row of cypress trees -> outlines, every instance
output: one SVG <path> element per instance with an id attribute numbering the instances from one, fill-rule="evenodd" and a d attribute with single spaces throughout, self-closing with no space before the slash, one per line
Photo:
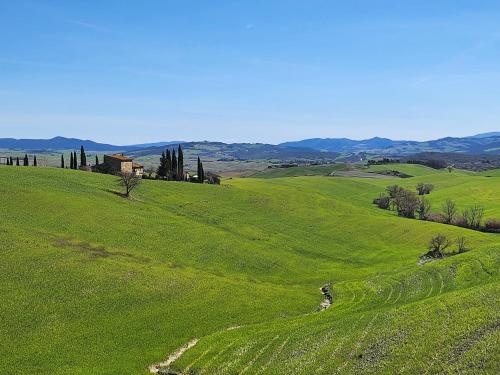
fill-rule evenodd
<path id="1" fill-rule="evenodd" d="M 7 165 L 13 165 L 20 166 L 20 158 L 16 156 L 15 165 L 13 157 L 9 157 L 8 159 L 7 157 Z M 23 166 L 29 166 L 29 159 L 27 154 L 26 153 L 23 159 Z M 36 155 L 34 155 L 33 162 L 32 166 L 37 166 L 37 160 Z"/>
<path id="2" fill-rule="evenodd" d="M 71 152 L 70 155 L 70 164 L 69 168 L 72 169 L 78 169 L 78 157 L 76 152 Z M 85 151 L 83 146 L 81 146 L 80 155 L 80 166 L 85 166 L 87 165 L 87 161 Z M 65 161 L 63 153 L 61 156 L 61 168 L 65 168 Z M 96 154 L 96 165 L 98 165 L 98 158 Z"/>
<path id="3" fill-rule="evenodd" d="M 162 153 L 160 160 L 160 164 L 157 170 L 157 178 L 175 181 L 185 181 L 184 167 L 183 152 L 180 144 L 178 147 L 177 155 L 174 147 L 171 152 L 169 149 Z"/>

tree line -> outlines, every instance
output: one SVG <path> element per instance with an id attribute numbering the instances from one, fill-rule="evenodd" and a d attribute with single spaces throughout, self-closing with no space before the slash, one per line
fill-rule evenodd
<path id="1" fill-rule="evenodd" d="M 78 163 L 78 157 L 76 151 L 70 153 L 70 162 L 69 169 L 75 169 L 75 170 L 79 168 Z M 80 166 L 87 166 L 87 159 L 85 151 L 83 146 L 81 146 L 80 153 Z M 66 166 L 64 155 L 65 154 L 61 154 L 61 156 L 60 167 L 64 169 Z M 96 160 L 97 164 L 96 165 L 98 164 L 98 159 L 96 154 Z"/>
<path id="2" fill-rule="evenodd" d="M 15 161 L 12 156 L 11 157 L 7 157 L 7 160 L 6 165 L 14 166 L 13 165 L 19 166 L 21 165 L 21 161 L 19 157 L 16 157 Z M 25 155 L 22 159 L 22 165 L 25 166 L 29 166 L 29 158 L 27 154 L 25 154 Z M 32 166 L 38 166 L 37 158 L 35 154 L 33 157 L 33 161 Z"/>
<path id="3" fill-rule="evenodd" d="M 385 192 L 372 201 L 381 209 L 393 210 L 397 212 L 398 216 L 414 219 L 418 217 L 418 219 L 459 226 L 470 229 L 491 232 L 500 232 L 500 220 L 492 218 L 483 221 L 484 215 L 484 208 L 478 205 L 465 208 L 460 211 L 453 200 L 448 199 L 440 206 L 440 212 L 431 212 L 431 203 L 422 196 L 430 194 L 434 187 L 432 184 L 427 184 L 419 183 L 416 187 L 416 192 L 405 189 L 397 185 L 391 185 L 387 187 Z"/>

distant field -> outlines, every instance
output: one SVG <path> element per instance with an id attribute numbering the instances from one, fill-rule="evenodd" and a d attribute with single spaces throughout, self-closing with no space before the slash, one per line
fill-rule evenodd
<path id="1" fill-rule="evenodd" d="M 494 169 L 492 170 L 485 171 L 478 173 L 483 176 L 500 177 L 500 169 Z"/>
<path id="2" fill-rule="evenodd" d="M 260 178 L 273 178 L 286 177 L 307 176 L 328 175 L 333 172 L 338 170 L 349 169 L 348 164 L 340 164 L 316 165 L 305 166 L 301 166 L 284 168 L 269 168 L 251 175 L 251 177 Z"/>
<path id="3" fill-rule="evenodd" d="M 446 225 L 402 218 L 371 205 L 372 199 L 394 182 L 413 190 L 419 181 L 435 184 L 435 191 L 428 197 L 436 211 L 447 198 L 455 199 L 460 208 L 476 203 L 485 206 L 487 217 L 500 217 L 500 179 L 455 171 L 447 173 L 413 165 L 398 165 L 404 172 L 418 177 L 403 179 L 334 178 L 318 176 L 225 179 L 221 186 L 145 180 L 129 201 L 111 192 L 117 189 L 116 177 L 70 170 L 0 166 L 1 225 L 0 296 L 0 374 L 147 374 L 149 365 L 160 362 L 196 337 L 200 341 L 172 364 L 173 369 L 195 374 L 291 374 L 436 373 L 491 374 L 499 373 L 500 301 L 498 268 L 500 264 L 500 236 Z M 432 235 L 466 236 L 472 251 L 418 267 L 417 260 Z M 326 283 L 332 283 L 333 304 L 327 311 L 315 312 L 322 299 L 319 288 Z M 328 169 L 314 169 L 318 175 Z"/>

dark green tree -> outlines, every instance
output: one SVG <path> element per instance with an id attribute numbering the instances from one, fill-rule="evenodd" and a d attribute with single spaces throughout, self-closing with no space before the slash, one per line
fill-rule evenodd
<path id="1" fill-rule="evenodd" d="M 70 169 L 74 169 L 74 163 L 73 156 L 73 152 L 71 152 L 70 155 Z"/>
<path id="2" fill-rule="evenodd" d="M 34 155 L 33 166 L 35 166 L 36 168 L 37 164 L 37 160 L 36 155 Z"/>
<path id="3" fill-rule="evenodd" d="M 8 157 L 7 156 L 6 165 L 10 165 L 10 161 Z"/>
<path id="4" fill-rule="evenodd" d="M 75 170 L 78 169 L 78 159 L 76 151 L 75 150 L 73 158 L 74 162 L 74 166 L 73 164 Z"/>
<path id="5" fill-rule="evenodd" d="M 180 144 L 178 147 L 178 148 L 177 173 L 178 179 L 179 181 L 183 181 L 184 179 L 184 171 L 183 156 L 183 152 Z"/>
<path id="6" fill-rule="evenodd" d="M 23 160 L 23 166 L 29 166 L 29 160 L 27 154 L 25 154 L 25 156 Z"/>
<path id="7" fill-rule="evenodd" d="M 162 152 L 160 159 L 160 163 L 157 169 L 157 177 L 161 179 L 164 179 L 166 175 L 166 157 L 165 152 Z"/>
<path id="8" fill-rule="evenodd" d="M 61 154 L 61 168 L 63 168 L 64 170 L 65 166 L 64 154 Z"/>
<path id="9" fill-rule="evenodd" d="M 172 178 L 172 157 L 169 149 L 167 149 L 166 152 L 166 160 L 165 158 L 166 165 L 165 163 L 166 177 L 169 180 L 173 179 Z"/>
<path id="10" fill-rule="evenodd" d="M 99 164 L 99 161 L 98 156 L 96 153 L 95 162 L 96 168 Z"/>
<path id="11" fill-rule="evenodd" d="M 203 165 L 199 157 L 198 158 L 198 165 L 197 169 L 198 181 L 199 183 L 203 183 L 205 178 L 203 167 Z"/>
<path id="12" fill-rule="evenodd" d="M 11 155 L 10 160 L 10 164 L 11 166 L 15 164 L 13 164 L 13 159 Z"/>
<path id="13" fill-rule="evenodd" d="M 171 173 L 171 179 L 175 181 L 176 179 L 177 181 L 177 169 L 178 163 L 176 155 L 175 149 L 173 149 L 172 152 Z"/>
<path id="14" fill-rule="evenodd" d="M 83 145 L 81 147 L 81 153 L 80 155 L 81 161 L 80 165 L 82 166 L 86 166 L 87 164 L 86 156 Z"/>
<path id="15" fill-rule="evenodd" d="M 18 156 L 16 159 L 16 166 L 20 166 L 20 161 Z"/>

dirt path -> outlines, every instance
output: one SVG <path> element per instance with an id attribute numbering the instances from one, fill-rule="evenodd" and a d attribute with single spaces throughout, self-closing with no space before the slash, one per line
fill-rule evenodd
<path id="1" fill-rule="evenodd" d="M 196 345 L 199 340 L 199 339 L 195 338 L 173 353 L 163 362 L 157 363 L 159 364 L 154 364 L 149 367 L 150 372 L 153 373 L 159 373 L 162 369 L 167 368 L 175 361 L 179 358 L 189 349 Z"/>

